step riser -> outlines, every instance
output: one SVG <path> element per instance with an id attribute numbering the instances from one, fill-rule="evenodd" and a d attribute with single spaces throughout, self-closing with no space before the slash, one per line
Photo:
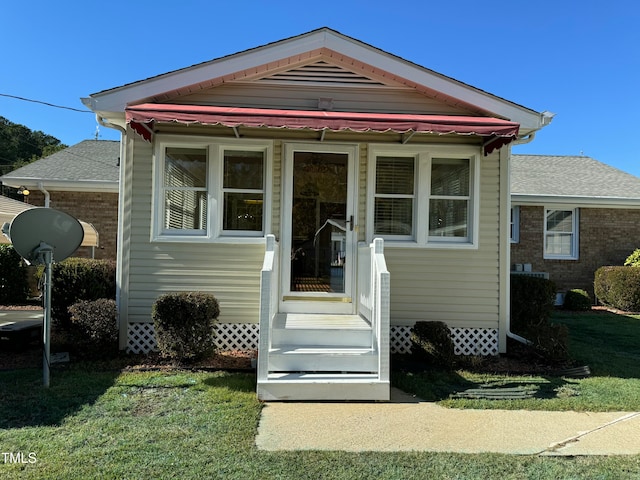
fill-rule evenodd
<path id="1" fill-rule="evenodd" d="M 390 387 L 388 382 L 379 382 L 331 383 L 327 382 L 311 383 L 267 381 L 268 382 L 259 382 L 257 387 L 258 399 L 265 401 L 285 401 L 289 400 L 304 401 L 310 400 L 345 401 L 351 400 L 376 401 L 390 401 Z"/>
<path id="2" fill-rule="evenodd" d="M 372 339 L 372 334 L 370 330 L 338 330 L 316 329 L 274 329 L 272 332 L 272 346 L 291 345 L 310 346 L 319 345 L 334 346 L 339 347 L 343 346 L 358 347 L 371 347 Z"/>
<path id="3" fill-rule="evenodd" d="M 372 354 L 358 355 L 306 354 L 275 354 L 271 353 L 269 356 L 269 371 L 295 372 L 302 371 L 327 371 L 340 372 L 344 371 L 353 372 L 373 372 L 377 371 L 378 365 L 378 357 Z"/>

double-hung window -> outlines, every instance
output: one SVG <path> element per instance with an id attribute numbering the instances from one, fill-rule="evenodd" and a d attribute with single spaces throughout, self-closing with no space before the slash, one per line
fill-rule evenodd
<path id="1" fill-rule="evenodd" d="M 403 242 L 407 245 L 448 247 L 477 246 L 477 228 L 475 224 L 478 214 L 478 173 L 479 152 L 475 149 L 436 147 L 425 147 L 414 149 L 401 149 L 378 146 L 371 149 L 369 185 L 370 193 L 370 207 L 368 215 L 368 238 L 379 236 L 391 241 Z"/>
<path id="2" fill-rule="evenodd" d="M 208 153 L 206 148 L 194 148 L 173 146 L 165 148 L 163 157 L 162 168 L 163 232 L 180 232 L 185 234 L 200 235 L 205 234 L 207 227 L 208 205 L 207 197 L 208 193 L 207 177 Z"/>
<path id="3" fill-rule="evenodd" d="M 376 157 L 376 165 L 374 217 L 374 232 L 379 235 L 389 236 L 395 239 L 406 239 L 411 240 L 414 236 L 414 215 L 415 193 L 415 165 L 416 161 L 415 157 L 385 156 Z"/>
<path id="4" fill-rule="evenodd" d="M 544 258 L 549 259 L 578 259 L 578 229 L 579 221 L 577 208 L 573 209 L 561 209 L 545 208 L 544 241 Z"/>
<path id="5" fill-rule="evenodd" d="M 155 163 L 155 183 L 154 224 L 152 230 L 152 239 L 156 241 L 208 241 L 225 237 L 261 237 L 269 227 L 269 215 L 265 208 L 268 203 L 271 147 L 269 142 L 229 142 L 219 143 L 209 139 L 197 139 L 188 143 L 178 137 L 167 137 L 160 139 L 156 148 Z"/>
<path id="6" fill-rule="evenodd" d="M 471 169 L 470 160 L 466 158 L 433 158 L 431 161 L 429 201 L 429 238 L 435 240 L 443 240 L 468 241 L 471 227 L 470 223 L 471 191 L 470 175 Z"/>

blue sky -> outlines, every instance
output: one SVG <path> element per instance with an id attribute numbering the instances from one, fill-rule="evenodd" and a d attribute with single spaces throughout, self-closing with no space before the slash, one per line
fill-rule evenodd
<path id="1" fill-rule="evenodd" d="M 5 1 L 0 12 L 0 34 L 4 43 L 0 60 L 0 94 L 17 96 L 84 110 L 80 98 L 96 92 L 268 43 L 326 26 L 421 65 L 540 112 L 546 110 L 557 113 L 551 125 L 542 130 L 531 144 L 515 147 L 514 153 L 566 155 L 587 155 L 640 177 L 640 154 L 636 144 L 639 137 L 635 118 L 640 110 L 640 3 L 634 0 L 564 2 L 556 0 L 516 1 L 396 2 L 390 0 L 301 2 L 297 1 L 237 1 L 158 0 L 154 2 L 130 1 L 63 1 Z M 0 96 L 0 116 L 57 137 L 68 146 L 95 136 L 97 123 L 92 115 Z M 100 139 L 119 139 L 117 132 L 100 126 Z"/>

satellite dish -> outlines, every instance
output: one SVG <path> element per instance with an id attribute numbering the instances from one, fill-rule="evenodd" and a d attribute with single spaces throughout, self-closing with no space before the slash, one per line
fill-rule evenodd
<path id="1" fill-rule="evenodd" d="M 43 356 L 43 382 L 45 387 L 49 387 L 50 379 L 50 355 L 52 270 L 51 266 L 54 261 L 61 261 L 68 257 L 80 246 L 84 236 L 84 231 L 79 221 L 66 213 L 54 209 L 41 207 L 26 210 L 15 217 L 8 228 L 8 236 L 16 250 L 28 263 L 44 264 L 44 287 Z"/>
<path id="2" fill-rule="evenodd" d="M 26 210 L 15 217 L 9 226 L 8 235 L 16 251 L 30 263 L 45 263 L 39 250 L 43 243 L 51 248 L 54 261 L 59 262 L 70 256 L 81 245 L 84 235 L 83 228 L 77 219 L 66 213 L 50 208 L 39 207 Z"/>

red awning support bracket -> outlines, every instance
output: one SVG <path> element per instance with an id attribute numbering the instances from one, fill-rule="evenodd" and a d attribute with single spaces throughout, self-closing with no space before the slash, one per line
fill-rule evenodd
<path id="1" fill-rule="evenodd" d="M 491 117 L 456 116 L 382 113 L 293 110 L 165 104 L 143 104 L 127 107 L 126 112 L 127 121 L 135 131 L 149 142 L 154 131 L 146 125 L 155 123 L 168 123 L 212 125 L 220 125 L 232 128 L 239 139 L 238 127 L 293 129 L 306 129 L 320 132 L 320 141 L 324 140 L 326 131 L 383 132 L 392 132 L 402 134 L 402 143 L 406 143 L 417 133 L 444 135 L 452 134 L 477 136 L 487 138 L 483 145 L 485 155 L 517 139 L 519 123 Z"/>

